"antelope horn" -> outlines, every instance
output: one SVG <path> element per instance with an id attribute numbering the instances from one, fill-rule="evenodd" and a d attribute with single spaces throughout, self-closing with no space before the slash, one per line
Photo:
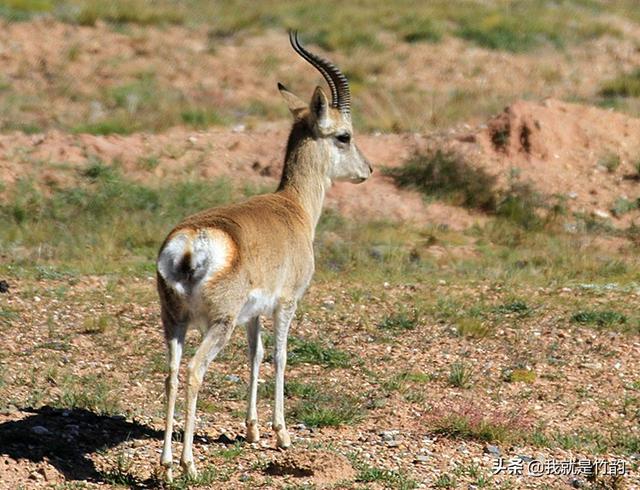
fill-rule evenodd
<path id="1" fill-rule="evenodd" d="M 294 50 L 322 74 L 330 88 L 332 96 L 331 106 L 337 108 L 343 113 L 350 114 L 351 102 L 350 90 L 348 81 L 344 74 L 331 62 L 315 54 L 310 52 L 299 43 L 297 31 L 294 30 L 289 32 L 290 41 Z"/>

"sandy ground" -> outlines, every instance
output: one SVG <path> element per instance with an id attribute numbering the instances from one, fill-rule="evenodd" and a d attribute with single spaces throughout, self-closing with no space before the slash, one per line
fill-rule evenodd
<path id="1" fill-rule="evenodd" d="M 260 400 L 263 443 L 242 446 L 245 372 L 243 332 L 239 328 L 226 355 L 212 366 L 199 417 L 196 451 L 200 467 L 217 469 L 209 488 L 285 488 L 289 485 L 344 486 L 379 488 L 401 486 L 395 475 L 406 475 L 422 488 L 435 487 L 442 474 L 456 474 L 458 488 L 479 488 L 479 475 L 490 479 L 485 488 L 612 488 L 562 476 L 531 477 L 489 476 L 497 457 L 543 460 L 598 459 L 613 461 L 624 457 L 633 468 L 619 488 L 640 488 L 637 466 L 639 455 L 543 447 L 529 443 L 505 443 L 493 448 L 482 442 L 437 434 L 439 420 L 451 413 L 502 423 L 511 430 L 540 430 L 577 437 L 589 431 L 615 432 L 638 438 L 638 379 L 640 351 L 637 335 L 579 327 L 567 321 L 577 300 L 596 305 L 614 302 L 630 309 L 639 299 L 636 289 L 598 291 L 562 286 L 517 291 L 535 309 L 531 317 L 505 316 L 493 334 L 482 340 L 457 336 L 452 323 L 425 314 L 414 329 L 396 336 L 383 333 L 378 326 L 387 314 L 422 297 L 460 295 L 457 285 L 379 284 L 374 291 L 353 291 L 353 284 L 322 283 L 312 286 L 294 335 L 328 342 L 349 353 L 353 365 L 334 369 L 308 363 L 289 367 L 287 379 L 321 383 L 337 396 L 360 395 L 364 419 L 338 428 L 313 429 L 293 424 L 294 450 L 284 453 L 275 450 L 267 423 L 271 402 Z M 0 319 L 1 397 L 10 401 L 0 415 L 0 488 L 116 488 L 118 483 L 135 488 L 156 488 L 162 425 L 162 345 L 152 278 L 133 278 L 130 283 L 103 277 L 40 280 L 9 277 L 10 291 L 0 296 L 4 310 L 12 313 Z M 209 49 L 206 31 L 173 27 L 120 33 L 101 23 L 93 29 L 40 20 L 22 24 L 0 24 L 0 62 L 13 90 L 26 94 L 52 93 L 46 103 L 28 114 L 47 130 L 31 135 L 15 132 L 0 134 L 0 197 L 6 200 L 21 179 L 31 179 L 42 191 L 76 185 L 87 162 L 96 158 L 120 167 L 128 178 L 154 185 L 168 180 L 229 178 L 270 188 L 277 184 L 288 128 L 286 120 L 203 130 L 176 127 L 157 134 L 95 136 L 61 132 L 56 125 L 85 110 L 87 120 L 94 116 L 86 103 L 96 86 L 110 87 L 135 79 L 141 70 L 152 70 L 161 83 L 170 83 L 195 100 L 206 98 L 231 106 L 251 100 L 273 100 L 276 80 L 312 86 L 313 79 L 304 65 L 271 69 L 264 60 L 291 56 L 281 34 L 272 32 Z M 413 83 L 445 91 L 453 80 L 468 90 L 501 92 L 507 98 L 528 83 L 532 70 L 549 72 L 548 82 L 536 82 L 537 101 L 516 100 L 492 118 L 433 133 L 359 134 L 355 140 L 377 169 L 372 179 L 354 192 L 349 184 L 336 184 L 327 195 L 327 206 L 355 219 L 384 219 L 463 230 L 488 216 L 441 202 L 426 202 L 417 192 L 397 188 L 381 168 L 399 166 L 415 152 L 454 150 L 505 187 L 513 174 L 544 196 L 559 196 L 569 209 L 626 227 L 639 217 L 637 209 L 616 217 L 610 210 L 618 199 L 637 200 L 640 120 L 603 109 L 541 97 L 591 97 L 603 79 L 638 64 L 635 28 L 619 25 L 630 34 L 623 40 L 606 38 L 559 53 L 509 55 L 471 47 L 455 38 L 423 50 L 401 45 L 381 59 L 377 83 L 398 91 Z M 125 416 L 98 415 L 92 411 L 55 409 L 50 404 L 62 395 L 65 376 L 93 376 L 91 384 L 106 379 Z M 446 380 L 449 367 L 460 359 L 473 366 L 473 387 L 453 389 Z M 506 302 L 509 296 L 487 282 L 470 288 L 468 301 Z M 397 472 L 370 483 L 359 477 L 354 460 Z M 504 371 L 516 366 L 530 366 L 538 375 L 532 383 L 504 381 Z M 394 375 L 409 371 L 429 378 L 393 390 L 384 388 Z M 87 324 L 101 316 L 108 318 L 103 332 L 87 332 Z M 424 107 L 425 121 L 437 117 L 436 107 Z M 621 160 L 615 168 L 606 168 L 612 154 Z M 263 379 L 272 378 L 271 367 L 265 362 Z M 78 101 L 60 94 L 81 93 Z"/>

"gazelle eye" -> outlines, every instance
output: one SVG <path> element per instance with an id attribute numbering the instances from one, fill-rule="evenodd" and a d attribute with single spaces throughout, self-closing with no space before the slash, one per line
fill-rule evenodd
<path id="1" fill-rule="evenodd" d="M 345 144 L 349 144 L 351 139 L 351 135 L 348 133 L 341 133 L 336 136 L 336 139 L 340 142 Z"/>

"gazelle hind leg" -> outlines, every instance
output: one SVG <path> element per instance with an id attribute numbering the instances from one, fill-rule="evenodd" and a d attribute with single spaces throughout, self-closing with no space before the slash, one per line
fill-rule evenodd
<path id="1" fill-rule="evenodd" d="M 196 407 L 198 392 L 203 380 L 206 370 L 211 362 L 227 344 L 233 330 L 234 324 L 230 319 L 213 323 L 204 335 L 195 354 L 188 365 L 185 425 L 183 441 L 183 450 L 181 458 L 181 465 L 189 477 L 196 477 L 197 473 L 193 459 L 193 449 L 192 451 L 195 422 Z"/>
<path id="2" fill-rule="evenodd" d="M 297 305 L 296 301 L 291 300 L 280 304 L 276 310 L 274 317 L 275 349 L 274 355 L 275 377 L 275 396 L 273 418 L 273 430 L 275 431 L 277 440 L 277 447 L 282 448 L 286 448 L 290 446 L 291 442 L 290 437 L 285 425 L 284 408 L 284 375 L 287 357 L 287 338 L 290 325 L 296 310 Z"/>
<path id="3" fill-rule="evenodd" d="M 246 424 L 247 428 L 246 435 L 246 441 L 252 443 L 259 441 L 259 433 L 257 407 L 256 408 L 257 398 L 258 381 L 260 366 L 264 356 L 264 350 L 261 337 L 261 322 L 259 316 L 252 319 L 247 325 L 248 353 L 250 368 L 250 378 L 248 394 Z"/>
<path id="4" fill-rule="evenodd" d="M 177 395 L 178 381 L 178 374 L 186 330 L 186 325 L 182 324 L 174 325 L 167 320 L 163 320 L 165 330 L 168 358 L 169 373 L 165 378 L 166 410 L 164 442 L 161 459 L 161 465 L 166 468 L 166 477 L 168 481 L 172 481 L 172 439 L 176 399 Z"/>

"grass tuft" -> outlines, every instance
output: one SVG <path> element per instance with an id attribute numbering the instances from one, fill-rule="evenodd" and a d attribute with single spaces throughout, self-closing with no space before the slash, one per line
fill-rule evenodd
<path id="1" fill-rule="evenodd" d="M 599 92 L 601 96 L 608 97 L 640 97 L 640 69 L 637 69 L 630 73 L 620 75 L 615 78 L 605 82 L 602 86 Z"/>
<path id="2" fill-rule="evenodd" d="M 365 418 L 365 409 L 361 400 L 351 395 L 343 393 L 337 393 L 324 387 L 314 387 L 311 389 L 307 388 L 303 397 L 291 410 L 290 417 L 295 420 L 303 423 L 308 427 L 336 427 L 356 424 Z"/>
<path id="3" fill-rule="evenodd" d="M 487 337 L 492 331 L 491 325 L 487 322 L 479 318 L 471 317 L 463 317 L 456 320 L 455 324 L 456 330 L 455 332 L 458 336 L 479 339 Z"/>
<path id="4" fill-rule="evenodd" d="M 324 343 L 314 340 L 307 340 L 296 337 L 290 337 L 288 341 L 288 362 L 291 366 L 303 363 L 318 364 L 332 368 L 346 368 L 353 366 L 353 361 L 349 353 L 324 344 Z"/>
<path id="5" fill-rule="evenodd" d="M 461 404 L 461 405 L 433 415 L 431 425 L 435 433 L 455 438 L 474 440 L 484 442 L 493 442 L 510 443 L 522 440 L 526 432 L 524 423 L 520 414 L 507 414 L 471 404 Z"/>
<path id="6" fill-rule="evenodd" d="M 415 312 L 411 315 L 405 311 L 401 311 L 390 315 L 386 315 L 378 324 L 379 329 L 394 331 L 413 330 L 417 327 L 419 321 L 417 312 Z"/>
<path id="7" fill-rule="evenodd" d="M 101 415 L 112 415 L 121 413 L 122 412 L 118 398 L 113 392 L 113 388 L 108 385 L 106 381 L 95 375 L 86 375 L 82 376 L 68 376 L 63 379 L 61 391 L 58 397 L 52 405 L 56 407 L 73 409 L 74 408 L 85 409 Z"/>
<path id="8" fill-rule="evenodd" d="M 429 197 L 444 198 L 453 204 L 490 211 L 495 210 L 497 203 L 494 191 L 495 179 L 484 172 L 472 166 L 462 157 L 452 152 L 439 150 L 425 154 L 416 153 L 401 167 L 386 170 L 387 174 L 393 177 L 398 186 L 415 188 Z"/>
<path id="9" fill-rule="evenodd" d="M 521 382 L 525 383 L 530 384 L 534 383 L 537 377 L 536 372 L 530 369 L 522 368 L 515 368 L 517 369 L 507 370 L 503 373 L 503 379 L 508 382 Z"/>
<path id="10" fill-rule="evenodd" d="M 472 371 L 470 367 L 461 362 L 456 362 L 451 365 L 450 370 L 448 377 L 448 381 L 451 386 L 459 388 L 470 388 L 472 384 Z"/>
<path id="11" fill-rule="evenodd" d="M 605 328 L 623 325 L 627 323 L 628 319 L 626 315 L 612 310 L 604 310 L 600 311 L 594 310 L 582 310 L 572 315 L 571 320 L 576 323 L 588 325 L 594 325 L 601 328 Z"/>

